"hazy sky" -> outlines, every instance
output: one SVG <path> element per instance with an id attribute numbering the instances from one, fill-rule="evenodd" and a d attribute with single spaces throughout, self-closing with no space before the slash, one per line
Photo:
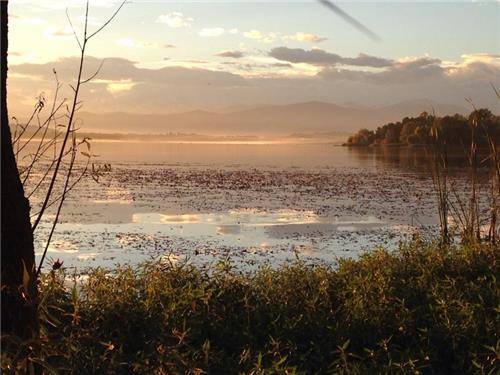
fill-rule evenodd
<path id="1" fill-rule="evenodd" d="M 224 108 L 318 100 L 372 106 L 423 98 L 466 106 L 464 97 L 471 97 L 480 105 L 494 106 L 496 102 L 490 83 L 500 86 L 500 2 L 494 1 L 416 2 L 336 2 L 346 11 L 380 36 L 381 41 L 374 42 L 316 1 L 146 1 L 136 0 L 125 5 L 116 19 L 89 45 L 87 65 L 89 75 L 104 58 L 104 67 L 95 81 L 86 86 L 82 98 L 88 111 L 170 112 L 191 109 L 219 110 Z M 52 68 L 56 69 L 62 81 L 70 83 L 76 70 L 78 48 L 66 17 L 66 7 L 78 32 L 82 32 L 84 7 L 81 1 L 40 1 L 10 0 L 9 104 L 12 111 L 24 113 L 31 106 L 38 92 L 43 91 L 48 98 L 52 93 Z M 90 30 L 97 28 L 116 8 L 116 1 L 90 1 Z"/>

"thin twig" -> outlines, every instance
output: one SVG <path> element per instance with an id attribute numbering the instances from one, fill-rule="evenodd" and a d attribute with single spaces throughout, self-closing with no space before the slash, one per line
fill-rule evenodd
<path id="1" fill-rule="evenodd" d="M 74 35 L 77 42 L 80 48 L 80 50 L 82 49 L 82 45 L 79 39 L 75 29 L 72 24 L 71 19 L 68 12 L 68 8 L 66 8 L 66 13 L 67 19 L 69 23 Z"/>
<path id="2" fill-rule="evenodd" d="M 82 81 L 81 83 L 84 84 L 90 81 L 98 75 L 104 63 L 105 59 L 102 59 L 98 68 L 93 75 L 92 75 L 88 78 Z"/>
<path id="3" fill-rule="evenodd" d="M 98 29 L 90 35 L 91 36 L 86 37 L 86 41 L 90 40 L 90 39 L 104 29 L 116 16 L 121 9 L 125 4 L 128 1 L 124 0 L 126 1 L 123 1 L 110 18 Z M 87 24 L 88 12 L 88 3 L 87 1 L 87 7 L 86 22 Z"/>
<path id="4" fill-rule="evenodd" d="M 69 182 L 70 180 L 72 169 L 76 158 L 75 139 L 73 135 L 73 151 L 70 166 L 67 174 L 62 196 L 59 202 L 59 204 L 54 221 L 53 221 L 52 225 L 46 244 L 45 248 L 36 273 L 36 278 L 38 278 L 46 255 L 55 229 L 58 222 L 59 217 L 64 201 L 67 195 Z"/>

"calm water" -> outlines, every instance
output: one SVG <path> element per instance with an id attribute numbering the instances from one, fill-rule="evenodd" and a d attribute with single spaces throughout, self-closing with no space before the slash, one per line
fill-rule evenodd
<path id="1" fill-rule="evenodd" d="M 210 166 L 238 166 L 255 168 L 264 167 L 289 168 L 293 167 L 309 169 L 313 168 L 380 167 L 423 168 L 429 165 L 428 153 L 424 147 L 351 148 L 330 144 L 221 144 L 138 142 L 121 142 L 93 141 L 93 152 L 99 155 L 98 160 L 107 161 L 113 163 L 139 163 Z M 464 152 L 456 151 L 450 155 L 450 162 L 459 165 L 464 163 Z"/>
<path id="2" fill-rule="evenodd" d="M 264 167 L 270 166 L 282 168 L 291 167 L 313 168 L 318 167 L 322 168 L 327 167 L 368 166 L 374 163 L 368 158 L 359 158 L 345 148 L 327 144 L 215 144 L 183 143 L 166 143 L 116 142 L 93 142 L 94 152 L 100 155 L 100 159 L 112 162 L 129 163 L 146 163 L 180 165 L 195 165 L 208 166 L 212 165 L 227 166 Z"/>

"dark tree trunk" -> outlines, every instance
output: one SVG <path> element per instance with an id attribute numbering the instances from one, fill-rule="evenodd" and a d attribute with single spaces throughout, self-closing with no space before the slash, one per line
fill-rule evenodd
<path id="1" fill-rule="evenodd" d="M 14 155 L 8 121 L 7 100 L 7 62 L 8 40 L 7 36 L 8 28 L 8 12 L 7 1 L 0 0 L 1 10 L 1 112 L 1 271 L 1 333 L 14 334 L 24 338 L 31 338 L 36 334 L 37 328 L 36 312 L 37 290 L 35 276 L 35 265 L 33 239 L 29 214 L 30 210 L 29 202 L 25 197 Z"/>

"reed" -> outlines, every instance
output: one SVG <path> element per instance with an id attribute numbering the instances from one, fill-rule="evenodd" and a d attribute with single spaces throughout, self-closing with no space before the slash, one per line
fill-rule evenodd
<path id="1" fill-rule="evenodd" d="M 435 115 L 429 118 L 430 123 L 431 135 L 433 139 L 433 147 L 431 151 L 432 159 L 432 164 L 431 173 L 437 198 L 437 205 L 440 229 L 440 237 L 442 244 L 448 244 L 450 241 L 450 236 L 448 224 L 449 206 L 448 170 L 448 150 L 446 140 L 441 133 L 441 131 Z"/>
<path id="2" fill-rule="evenodd" d="M 500 192 L 499 188 L 500 168 L 500 161 L 497 144 L 497 137 L 491 134 L 491 127 L 487 126 L 488 116 L 491 114 L 484 110 L 475 108 L 468 120 L 470 135 L 469 144 L 462 144 L 467 162 L 466 166 L 467 170 L 465 189 L 450 181 L 450 172 L 451 168 L 448 163 L 449 153 L 446 139 L 435 116 L 432 116 L 431 135 L 433 139 L 433 144 L 431 149 L 432 161 L 431 173 L 437 198 L 437 206 L 440 228 L 440 238 L 442 243 L 447 244 L 458 236 L 462 243 L 474 243 L 486 241 L 496 243 L 499 231 L 497 220 L 499 209 L 499 203 Z M 481 160 L 478 145 L 478 137 L 486 139 L 487 148 L 487 156 Z M 486 203 L 489 209 L 482 209 Z M 487 182 L 482 181 L 486 175 Z M 488 200 L 485 195 L 489 194 Z M 490 186 L 486 190 L 485 186 Z M 449 228 L 452 223 L 453 228 Z"/>

